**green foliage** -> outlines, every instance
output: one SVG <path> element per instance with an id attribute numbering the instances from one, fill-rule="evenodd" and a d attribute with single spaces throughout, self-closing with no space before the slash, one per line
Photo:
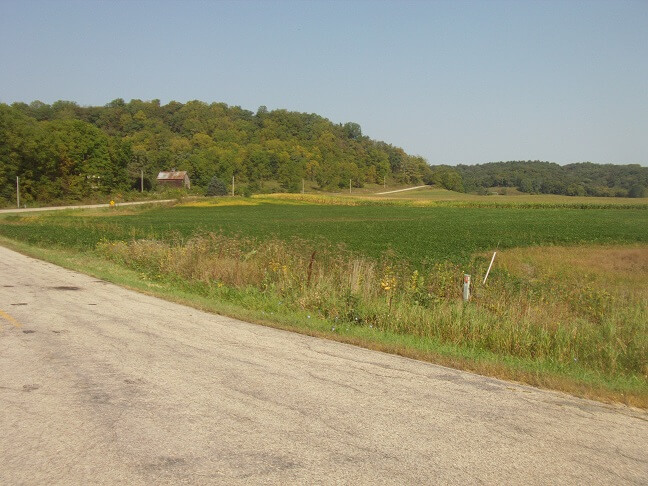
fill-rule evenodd
<path id="1" fill-rule="evenodd" d="M 511 161 L 472 165 L 460 165 L 454 168 L 461 176 L 466 192 L 478 192 L 480 188 L 501 187 L 515 187 L 522 192 L 536 194 L 553 194 L 577 196 L 643 197 L 642 188 L 648 187 L 648 168 L 637 165 L 615 165 L 611 164 L 601 165 L 587 162 L 562 166 L 554 163 L 535 161 Z M 447 166 L 432 167 L 435 173 L 441 169 L 447 169 Z"/>
<path id="2" fill-rule="evenodd" d="M 350 178 L 354 187 L 361 187 L 366 183 L 382 182 L 385 177 L 405 183 L 417 183 L 429 176 L 429 167 L 423 158 L 409 156 L 402 149 L 365 137 L 358 123 L 335 124 L 317 115 L 279 110 L 269 111 L 262 105 L 256 113 L 222 103 L 209 104 L 198 101 L 161 105 L 159 100 L 145 101 L 116 99 L 102 107 L 82 107 L 73 102 L 61 101 L 48 105 L 38 101 L 31 103 L 0 104 L 0 199 L 12 199 L 12 181 L 18 175 L 24 183 L 24 197 L 44 202 L 59 199 L 75 200 L 136 186 L 142 169 L 149 184 L 159 171 L 175 168 L 188 171 L 193 186 L 205 189 L 214 175 L 228 181 L 233 175 L 242 185 L 277 181 L 284 192 L 297 192 L 301 187 L 301 179 L 307 179 L 321 189 L 347 188 Z"/>
<path id="3" fill-rule="evenodd" d="M 362 137 L 362 133 L 360 125 L 352 122 L 349 122 L 344 125 L 344 131 L 346 136 L 351 139 L 359 139 Z"/>
<path id="4" fill-rule="evenodd" d="M 432 171 L 430 179 L 431 182 L 440 187 L 457 192 L 463 192 L 464 188 L 461 175 L 455 170 L 449 167 L 439 166 Z"/>
<path id="5" fill-rule="evenodd" d="M 50 105 L 41 102 L 0 104 L 0 200 L 13 200 L 16 175 L 20 177 L 24 201 L 78 200 L 100 196 L 138 186 L 140 171 L 144 170 L 147 188 L 154 186 L 154 178 L 159 171 L 175 168 L 188 171 L 193 186 L 205 190 L 213 176 L 229 181 L 233 175 L 243 186 L 260 187 L 271 181 L 287 192 L 299 192 L 303 178 L 313 187 L 323 190 L 338 190 L 351 184 L 358 187 L 388 180 L 403 184 L 435 184 L 451 190 L 472 192 L 491 187 L 517 187 L 521 192 L 576 195 L 641 197 L 648 184 L 648 168 L 636 165 L 620 166 L 585 163 L 562 166 L 546 162 L 502 162 L 472 166 L 431 166 L 421 157 L 408 155 L 403 149 L 366 137 L 357 123 L 336 124 L 318 115 L 260 108 L 256 113 L 223 103 L 206 103 L 196 100 L 183 103 L 173 101 L 163 106 L 159 100 L 144 101 L 116 99 L 102 107 L 83 107 L 69 101 L 58 101 Z"/>
<path id="6" fill-rule="evenodd" d="M 227 195 L 227 187 L 225 183 L 221 179 L 216 176 L 214 176 L 210 181 L 206 191 L 206 196 L 222 196 Z"/>

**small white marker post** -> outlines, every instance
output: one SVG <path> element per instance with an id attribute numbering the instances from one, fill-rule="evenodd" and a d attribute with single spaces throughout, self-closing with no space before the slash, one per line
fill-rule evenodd
<path id="1" fill-rule="evenodd" d="M 483 281 L 483 284 L 485 284 L 492 266 L 497 252 L 494 252 L 489 266 Z"/>
<path id="2" fill-rule="evenodd" d="M 463 301 L 465 302 L 469 301 L 470 297 L 470 282 L 471 276 L 468 274 L 464 274 L 463 296 Z"/>
<path id="3" fill-rule="evenodd" d="M 19 181 L 19 177 L 16 177 L 16 182 L 17 200 L 17 207 L 20 208 L 20 198 Z"/>

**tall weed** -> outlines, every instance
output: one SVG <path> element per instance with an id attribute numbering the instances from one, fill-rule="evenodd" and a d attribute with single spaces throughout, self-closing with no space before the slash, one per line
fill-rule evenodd
<path id="1" fill-rule="evenodd" d="M 617 295 L 595 287 L 577 288 L 559 279 L 539 276 L 524 278 L 505 269 L 493 271 L 487 287 L 480 284 L 489 260 L 482 255 L 472 259 L 471 272 L 474 276 L 473 300 L 468 304 L 461 301 L 462 270 L 453 263 L 433 262 L 417 268 L 387 252 L 379 260 L 361 256 L 341 247 L 296 240 L 272 240 L 261 242 L 251 238 L 208 233 L 185 239 L 179 237 L 172 240 L 135 239 L 130 242 L 101 240 L 96 249 L 103 255 L 137 270 L 148 279 L 177 279 L 200 286 L 204 292 L 216 298 L 235 300 L 245 298 L 245 305 L 254 306 L 257 298 L 288 311 L 306 311 L 337 325 L 369 326 L 379 330 L 430 338 L 474 349 L 482 349 L 505 355 L 544 361 L 566 367 L 575 365 L 606 374 L 648 375 L 648 336 L 648 303 L 636 295 Z"/>

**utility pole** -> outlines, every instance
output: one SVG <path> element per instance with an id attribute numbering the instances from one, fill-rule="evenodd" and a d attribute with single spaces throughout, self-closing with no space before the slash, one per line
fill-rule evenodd
<path id="1" fill-rule="evenodd" d="M 232 196 L 236 195 L 235 194 L 235 177 L 233 174 L 232 179 Z"/>
<path id="2" fill-rule="evenodd" d="M 16 183 L 17 201 L 17 207 L 20 208 L 20 197 L 19 182 L 19 178 L 17 175 L 16 179 Z"/>
<path id="3" fill-rule="evenodd" d="M 350 178 L 349 185 L 349 192 L 351 195 L 352 191 L 352 181 Z"/>
<path id="4" fill-rule="evenodd" d="M 306 193 L 305 192 L 305 187 L 304 180 L 302 177 L 302 194 Z"/>
<path id="5" fill-rule="evenodd" d="M 143 193 L 144 186 L 143 177 L 143 170 L 141 170 L 141 192 Z"/>

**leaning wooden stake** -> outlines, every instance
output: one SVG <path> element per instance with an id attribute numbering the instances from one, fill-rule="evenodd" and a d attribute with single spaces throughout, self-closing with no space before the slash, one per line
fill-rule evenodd
<path id="1" fill-rule="evenodd" d="M 308 267 L 307 274 L 307 287 L 310 287 L 313 265 L 315 259 L 316 251 L 313 251 L 310 260 Z"/>
<path id="2" fill-rule="evenodd" d="M 489 266 L 483 281 L 483 284 L 485 284 L 492 266 L 497 252 L 494 252 Z"/>

